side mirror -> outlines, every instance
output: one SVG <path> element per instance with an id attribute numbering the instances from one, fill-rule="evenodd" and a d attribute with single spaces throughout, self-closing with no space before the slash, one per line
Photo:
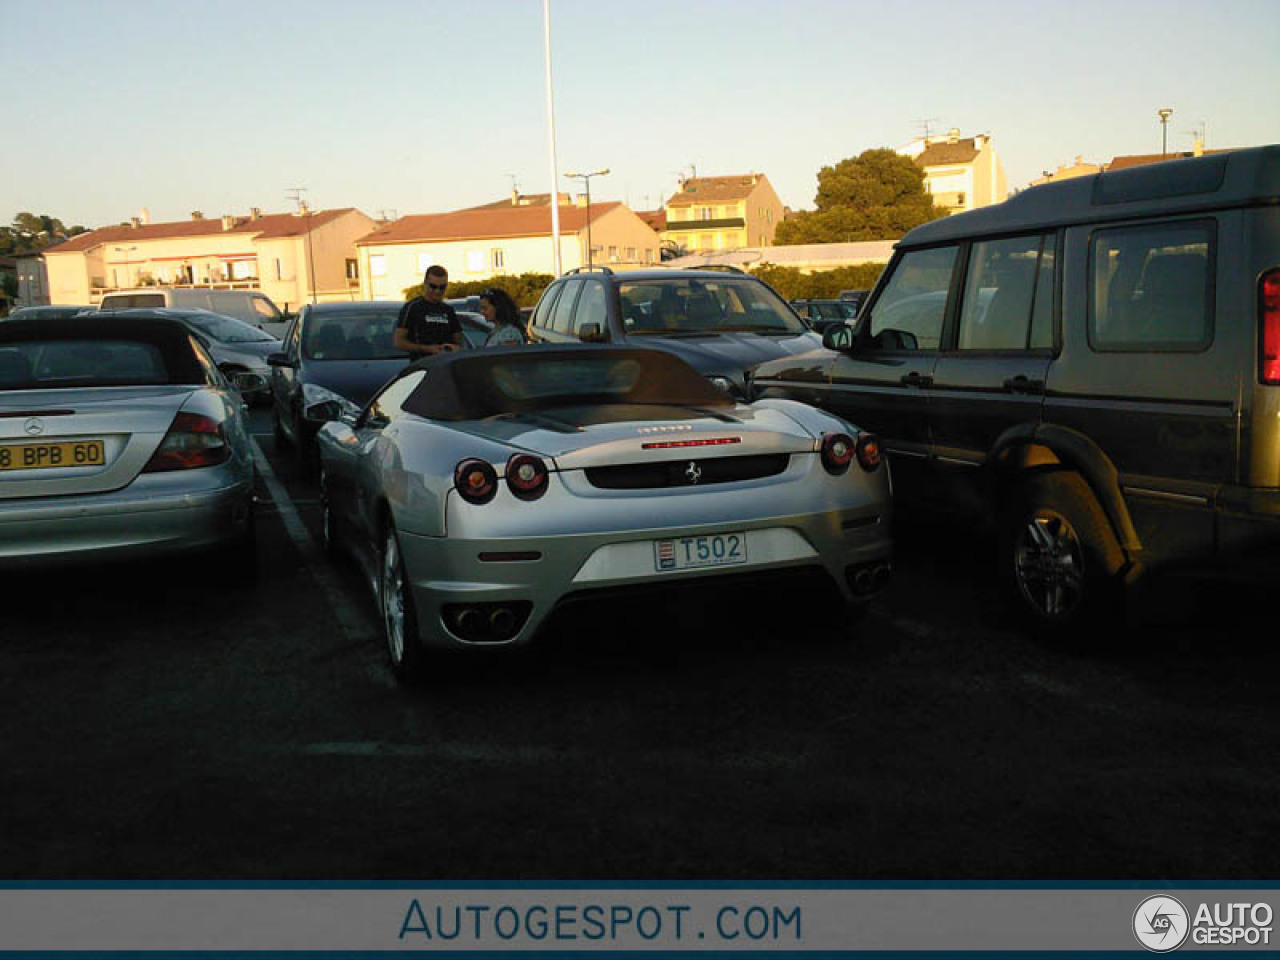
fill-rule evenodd
<path id="1" fill-rule="evenodd" d="M 825 348 L 848 353 L 853 347 L 856 341 L 854 328 L 843 322 L 834 322 L 822 332 L 822 343 Z"/>
<path id="2" fill-rule="evenodd" d="M 605 337 L 602 331 L 602 327 L 600 323 L 593 322 L 583 324 L 578 328 L 579 340 L 583 342 L 605 342 Z"/>
<path id="3" fill-rule="evenodd" d="M 242 395 L 264 392 L 268 389 L 268 382 L 261 374 L 245 371 L 239 371 L 228 375 L 232 385 Z"/>
<path id="4" fill-rule="evenodd" d="M 281 352 L 269 354 L 266 358 L 267 364 L 272 367 L 293 367 L 296 365 L 289 357 L 286 353 Z"/>
<path id="5" fill-rule="evenodd" d="M 358 424 L 361 417 L 357 414 L 351 413 L 343 413 L 339 419 L 342 424 L 354 430 Z"/>
<path id="6" fill-rule="evenodd" d="M 332 399 L 311 405 L 305 408 L 304 415 L 307 420 L 321 422 L 337 421 L 342 419 L 342 409 L 340 404 Z"/>

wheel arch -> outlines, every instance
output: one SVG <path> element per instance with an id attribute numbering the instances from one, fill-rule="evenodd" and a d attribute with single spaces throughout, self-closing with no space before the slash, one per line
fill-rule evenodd
<path id="1" fill-rule="evenodd" d="M 997 503 L 1026 473 L 1054 470 L 1070 470 L 1080 475 L 1099 504 L 1129 564 L 1135 565 L 1143 547 L 1120 489 L 1119 474 L 1111 460 L 1101 448 L 1083 433 L 1061 425 L 1028 423 L 1014 426 L 999 437 L 986 460 L 992 472 L 992 493 Z"/>

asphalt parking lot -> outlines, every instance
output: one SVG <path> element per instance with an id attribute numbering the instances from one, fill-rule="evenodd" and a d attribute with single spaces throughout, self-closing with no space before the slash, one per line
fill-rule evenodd
<path id="1" fill-rule="evenodd" d="M 274 447 L 266 415 L 253 413 L 264 457 L 257 585 L 239 586 L 205 562 L 149 564 L 6 577 L 0 624 L 0 796 L 0 874 L 6 878 L 555 879 L 1264 879 L 1280 873 L 1280 719 L 1276 654 L 1266 597 L 1243 589 L 1164 587 L 1145 596 L 1136 625 L 1093 653 L 1068 652 L 1027 638 L 1007 617 L 988 578 L 988 546 L 962 530 L 920 522 L 902 530 L 894 584 L 855 629 L 832 629 L 815 599 L 778 590 L 732 592 L 693 602 L 610 603 L 562 618 L 541 647 L 457 664 L 447 682 L 416 691 L 397 688 L 383 662 L 371 595 L 350 564 L 333 564 L 319 553 L 317 496 Z"/>

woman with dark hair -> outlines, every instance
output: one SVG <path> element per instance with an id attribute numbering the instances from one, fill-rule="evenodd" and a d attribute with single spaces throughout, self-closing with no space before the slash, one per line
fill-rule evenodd
<path id="1" fill-rule="evenodd" d="M 528 336 L 523 324 L 521 315 L 513 299 L 503 290 L 496 288 L 488 288 L 480 294 L 479 310 L 494 327 L 486 340 L 484 346 L 500 346 L 524 344 L 528 342 Z"/>

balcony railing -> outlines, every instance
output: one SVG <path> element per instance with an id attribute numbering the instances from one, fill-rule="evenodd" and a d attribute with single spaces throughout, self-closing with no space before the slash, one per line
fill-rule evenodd
<path id="1" fill-rule="evenodd" d="M 91 283 L 90 290 L 91 296 L 97 296 L 122 290 L 161 289 L 194 289 L 217 290 L 260 290 L 260 283 L 258 279 L 254 278 L 229 281 L 216 281 L 205 283 L 183 283 L 173 282 L 123 287 L 103 284 L 100 278 L 94 278 L 95 283 Z"/>

